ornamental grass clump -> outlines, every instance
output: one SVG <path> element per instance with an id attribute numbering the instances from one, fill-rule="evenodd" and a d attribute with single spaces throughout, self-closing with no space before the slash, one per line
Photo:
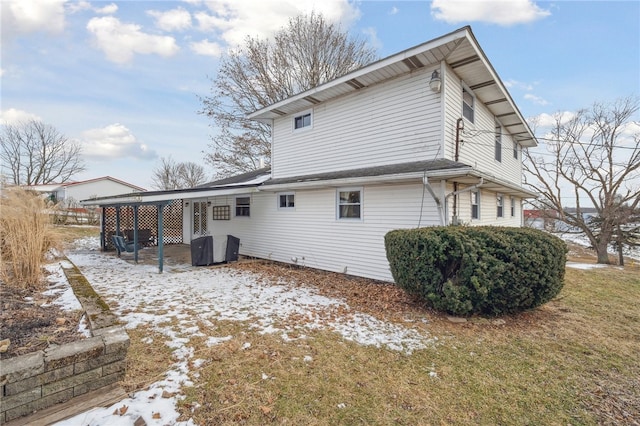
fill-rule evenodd
<path id="1" fill-rule="evenodd" d="M 456 315 L 471 315 L 475 314 L 496 315 L 518 312 L 539 306 L 549 301 L 559 293 L 563 286 L 567 247 L 562 240 L 545 232 L 529 228 L 485 227 L 459 227 L 449 226 L 390 231 L 385 237 L 386 250 L 392 274 L 397 285 L 409 293 L 418 297 L 434 308 Z"/>
<path id="2" fill-rule="evenodd" d="M 42 264 L 46 253 L 53 247 L 58 246 L 56 234 L 48 214 L 46 202 L 40 196 L 18 188 L 4 189 L 0 198 L 0 278 L 6 285 L 23 289 L 35 290 L 43 287 Z"/>

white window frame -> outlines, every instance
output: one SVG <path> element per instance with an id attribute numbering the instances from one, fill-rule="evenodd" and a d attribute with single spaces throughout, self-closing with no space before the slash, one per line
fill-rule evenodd
<path id="1" fill-rule="evenodd" d="M 314 110 L 310 109 L 301 112 L 294 115 L 292 121 L 292 131 L 294 132 L 298 132 L 308 130 L 313 128 L 313 111 Z M 300 118 L 303 118 L 308 115 L 309 117 L 309 124 L 296 128 L 296 120 Z"/>
<path id="2" fill-rule="evenodd" d="M 495 134 L 494 149 L 494 159 L 499 162 L 502 162 L 502 127 L 500 123 L 496 119 L 494 124 L 495 128 L 494 132 Z"/>
<path id="3" fill-rule="evenodd" d="M 504 195 L 498 193 L 496 196 L 497 208 L 496 213 L 496 217 L 499 218 L 504 218 Z"/>
<path id="4" fill-rule="evenodd" d="M 513 155 L 514 159 L 518 160 L 518 155 L 519 147 L 518 143 L 515 141 L 513 141 Z"/>
<path id="5" fill-rule="evenodd" d="M 465 119 L 471 123 L 475 123 L 475 112 L 476 98 L 474 93 L 467 86 L 463 84 L 462 89 L 462 115 Z M 465 93 L 468 93 L 471 97 L 472 103 L 470 106 L 465 100 Z M 471 112 L 471 116 L 470 118 L 465 115 L 465 106 L 468 106 L 468 108 Z"/>
<path id="6" fill-rule="evenodd" d="M 510 215 L 512 218 L 515 217 L 516 211 L 516 206 L 515 197 L 511 196 L 510 199 Z"/>
<path id="7" fill-rule="evenodd" d="M 295 192 L 279 192 L 281 193 L 277 193 L 277 208 L 280 210 L 294 210 L 295 208 Z M 281 197 L 285 197 L 285 206 L 282 206 L 281 199 Z M 289 205 L 289 197 L 293 197 L 293 201 L 291 205 Z"/>
<path id="8" fill-rule="evenodd" d="M 363 187 L 345 187 L 341 188 L 336 188 L 336 219 L 342 221 L 363 221 L 363 214 L 364 194 Z M 359 217 L 341 217 L 341 207 L 349 205 L 359 205 Z M 342 192 L 355 192 L 359 192 L 359 203 L 341 203 L 340 194 Z"/>
<path id="9" fill-rule="evenodd" d="M 246 218 L 250 217 L 251 205 L 251 196 L 249 195 L 244 195 L 240 196 L 236 196 L 234 200 L 234 217 L 246 217 Z M 238 209 L 239 207 L 244 208 L 242 207 L 247 207 L 248 209 L 248 214 L 246 215 L 242 214 L 238 215 Z M 238 205 L 238 200 L 243 198 L 247 198 L 250 202 L 247 204 Z"/>
<path id="10" fill-rule="evenodd" d="M 470 198 L 471 208 L 471 220 L 480 220 L 481 216 L 481 212 L 480 208 L 481 204 L 481 195 L 479 190 L 475 190 L 477 191 L 471 191 L 470 193 L 471 200 Z M 474 215 L 474 207 L 476 207 L 476 214 L 474 218 Z M 474 195 L 476 195 L 476 199 L 474 204 Z"/>

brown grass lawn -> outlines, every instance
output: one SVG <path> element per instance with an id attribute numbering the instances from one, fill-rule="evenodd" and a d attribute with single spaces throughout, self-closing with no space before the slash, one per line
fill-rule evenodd
<path id="1" fill-rule="evenodd" d="M 297 280 L 300 285 L 313 285 L 326 294 L 346 298 L 351 305 L 390 321 L 411 318 L 440 341 L 436 346 L 409 355 L 351 343 L 328 331 L 311 333 L 304 339 L 285 342 L 277 335 L 260 335 L 251 331 L 246 323 L 216 323 L 215 335 L 233 335 L 233 339 L 211 348 L 195 340 L 196 357 L 206 361 L 193 378 L 195 386 L 184 389 L 187 397 L 180 406 L 184 418 L 192 417 L 199 425 L 243 423 L 256 426 L 267 423 L 300 425 L 357 424 L 546 424 L 620 424 L 637 425 L 640 417 L 640 268 L 632 267 L 622 270 L 607 268 L 587 271 L 568 269 L 565 287 L 557 299 L 534 311 L 502 318 L 504 322 L 474 317 L 465 323 L 452 323 L 446 316 L 419 308 L 390 285 L 372 296 L 384 298 L 384 303 L 370 302 L 372 282 L 342 278 L 334 274 L 269 264 L 248 267 L 267 275 L 278 274 Z M 252 347 L 243 349 L 244 342 L 250 342 Z"/>

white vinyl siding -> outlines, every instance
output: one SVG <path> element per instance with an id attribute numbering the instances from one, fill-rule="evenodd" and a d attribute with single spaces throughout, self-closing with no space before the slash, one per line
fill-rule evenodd
<path id="1" fill-rule="evenodd" d="M 479 219 L 472 218 L 472 196 L 465 194 L 459 198 L 463 201 L 458 203 L 458 216 L 461 223 L 473 226 L 498 225 L 501 226 L 521 226 L 521 199 L 518 197 L 504 196 L 504 209 L 510 209 L 510 199 L 513 198 L 514 202 L 514 216 L 511 216 L 509 210 L 504 210 L 504 214 L 502 218 L 497 218 L 497 194 L 496 192 L 479 189 Z M 459 188 L 461 190 L 465 188 L 462 184 Z"/>
<path id="2" fill-rule="evenodd" d="M 442 157 L 441 110 L 440 96 L 429 89 L 429 82 L 433 68 L 405 75 L 384 83 L 361 89 L 349 95 L 313 106 L 313 131 L 291 132 L 291 122 L 293 115 L 275 119 L 273 128 L 272 167 L 273 178 L 280 178 L 431 159 Z"/>
<path id="3" fill-rule="evenodd" d="M 502 161 L 498 163 L 495 159 L 495 134 L 496 126 L 495 117 L 480 100 L 476 98 L 474 114 L 474 124 L 464 119 L 464 131 L 460 138 L 465 142 L 459 146 L 459 161 L 465 164 L 473 166 L 478 170 L 499 177 L 504 180 L 520 186 L 522 182 L 522 173 L 521 154 L 517 160 L 511 155 L 502 155 Z M 455 132 L 457 120 L 462 117 L 460 106 L 462 102 L 462 91 L 463 83 L 450 68 L 445 68 L 446 74 L 444 81 L 444 91 L 445 109 L 444 130 L 445 146 L 444 157 L 454 161 L 455 151 Z M 507 128 L 501 127 L 501 140 L 502 146 L 512 147 L 514 140 Z"/>
<path id="4" fill-rule="evenodd" d="M 421 218 L 422 185 L 417 183 L 388 186 L 366 186 L 362 188 L 367 197 L 360 221 L 340 220 L 336 219 L 336 189 L 332 188 L 313 190 L 296 190 L 296 208 L 286 214 L 279 214 L 277 206 L 273 201 L 274 193 L 261 192 L 251 195 L 251 218 L 233 218 L 228 221 L 213 221 L 210 235 L 233 235 L 240 238 L 240 254 L 338 272 L 359 276 L 388 281 L 392 281 L 384 246 L 384 234 L 393 229 L 440 225 L 435 203 L 427 194 L 424 200 Z M 214 205 L 233 205 L 234 196 L 212 198 Z"/>

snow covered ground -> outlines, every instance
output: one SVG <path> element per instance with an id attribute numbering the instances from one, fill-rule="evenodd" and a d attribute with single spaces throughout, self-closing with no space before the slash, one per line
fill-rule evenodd
<path id="1" fill-rule="evenodd" d="M 149 425 L 193 425 L 191 421 L 177 422 L 176 404 L 182 386 L 190 386 L 189 365 L 199 365 L 203 360 L 194 359 L 194 352 L 189 340 L 195 336 L 204 336 L 197 323 L 202 323 L 214 330 L 216 320 L 246 321 L 249 326 L 260 333 L 278 333 L 285 341 L 294 330 L 297 338 L 304 338 L 304 333 L 316 328 L 326 328 L 341 334 L 343 338 L 365 345 L 373 345 L 407 353 L 434 345 L 437 339 L 413 328 L 381 321 L 370 315 L 353 311 L 344 301 L 325 297 L 306 288 L 265 281 L 255 275 L 226 268 L 195 268 L 188 265 L 167 265 L 163 274 L 158 274 L 156 266 L 134 265 L 99 252 L 97 237 L 78 241 L 77 249 L 66 255 L 78 267 L 95 289 L 131 329 L 143 324 L 166 337 L 177 361 L 163 379 L 108 408 L 99 408 L 58 423 L 65 426 L 130 425 L 140 416 Z M 234 337 L 226 335 L 209 337 L 208 344 L 214 345 Z M 303 317 L 304 321 L 286 322 L 292 316 Z M 114 414 L 122 406 L 128 407 L 124 415 Z M 279 328 L 275 324 L 288 324 Z"/>

